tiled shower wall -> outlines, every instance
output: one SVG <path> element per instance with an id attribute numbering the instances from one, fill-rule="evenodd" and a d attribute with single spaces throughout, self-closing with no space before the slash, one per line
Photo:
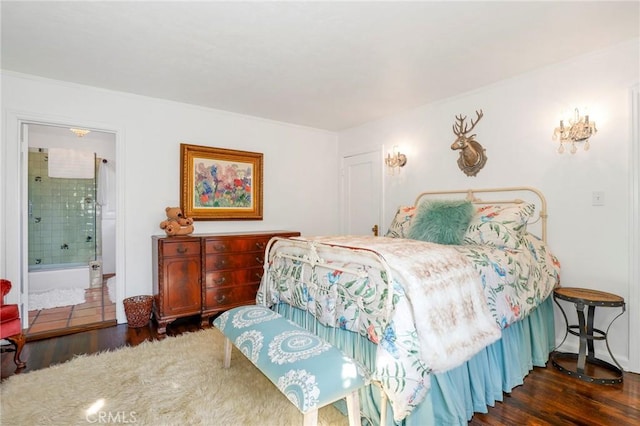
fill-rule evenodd
<path id="1" fill-rule="evenodd" d="M 48 157 L 45 149 L 30 149 L 28 161 L 28 200 L 29 205 L 28 226 L 28 254 L 30 267 L 74 263 L 86 264 L 100 256 L 100 209 L 96 202 L 96 179 L 72 179 L 48 177 Z"/>

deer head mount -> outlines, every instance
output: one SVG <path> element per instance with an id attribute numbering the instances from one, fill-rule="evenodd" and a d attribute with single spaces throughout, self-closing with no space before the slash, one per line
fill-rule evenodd
<path id="1" fill-rule="evenodd" d="M 482 110 L 476 112 L 477 118 L 471 121 L 471 127 L 469 128 L 466 122 L 467 116 L 459 115 L 455 117 L 457 122 L 453 126 L 453 132 L 457 137 L 451 146 L 451 150 L 460 150 L 460 154 L 457 162 L 460 169 L 468 176 L 475 176 L 484 166 L 487 160 L 484 148 L 474 139 L 477 134 L 466 135 L 471 132 L 483 116 Z"/>

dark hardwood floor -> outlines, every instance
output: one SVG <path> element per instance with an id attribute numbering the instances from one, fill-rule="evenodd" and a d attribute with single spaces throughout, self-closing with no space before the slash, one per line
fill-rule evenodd
<path id="1" fill-rule="evenodd" d="M 584 382 L 561 373 L 550 365 L 546 368 L 535 368 L 525 379 L 524 385 L 516 388 L 486 414 L 475 414 L 468 425 L 608 425 L 623 426 L 640 424 L 640 374 L 625 373 L 623 383 L 618 385 L 600 385 Z M 28 342 L 25 346 L 22 357 L 28 364 L 19 374 L 43 368 L 72 359 L 75 354 L 90 353 L 116 349 L 123 346 L 135 346 L 146 340 L 159 339 L 154 323 L 150 323 L 147 327 L 132 329 L 122 325 L 42 340 Z M 167 335 L 174 335 L 199 329 L 199 316 L 192 319 L 179 320 L 168 326 Z M 2 380 L 16 373 L 12 353 L 2 353 L 1 374 Z"/>
<path id="2" fill-rule="evenodd" d="M 524 385 L 516 388 L 508 395 L 504 395 L 503 401 L 490 408 L 488 414 L 475 414 L 468 425 L 610 425 L 623 426 L 640 425 L 640 374 L 624 373 L 623 383 L 614 385 L 601 385 L 582 381 L 574 377 L 570 377 L 560 372 L 549 361 L 546 368 L 535 368 L 524 380 Z"/>

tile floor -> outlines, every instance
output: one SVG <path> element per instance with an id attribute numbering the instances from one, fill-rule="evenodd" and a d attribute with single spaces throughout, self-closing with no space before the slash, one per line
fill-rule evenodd
<path id="1" fill-rule="evenodd" d="M 76 327 L 108 321 L 115 321 L 116 314 L 115 304 L 109 300 L 106 278 L 104 284 L 101 288 L 90 288 L 85 290 L 85 302 L 81 304 L 39 310 L 29 311 L 29 327 L 26 333 L 27 337 L 41 333 L 46 333 L 72 327 Z"/>

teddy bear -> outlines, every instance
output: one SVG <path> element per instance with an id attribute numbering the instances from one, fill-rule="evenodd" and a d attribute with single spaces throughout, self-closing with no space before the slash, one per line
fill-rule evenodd
<path id="1" fill-rule="evenodd" d="M 160 228 L 165 230 L 167 236 L 184 235 L 191 234 L 194 230 L 193 223 L 193 219 L 185 217 L 179 207 L 166 207 L 165 211 L 168 218 L 160 223 Z"/>

